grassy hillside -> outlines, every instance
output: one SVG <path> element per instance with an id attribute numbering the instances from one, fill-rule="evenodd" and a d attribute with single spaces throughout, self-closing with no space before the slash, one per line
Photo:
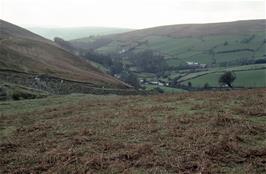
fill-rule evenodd
<path id="1" fill-rule="evenodd" d="M 254 68 L 252 68 L 245 72 L 241 72 L 245 66 L 239 66 L 256 60 L 266 58 L 265 25 L 265 20 L 251 20 L 226 23 L 208 24 L 194 24 L 166 26 L 133 31 L 126 33 L 72 40 L 71 44 L 79 50 L 87 51 L 92 50 L 101 54 L 111 54 L 115 57 L 120 57 L 122 65 L 137 75 L 139 79 L 147 79 L 151 81 L 156 81 L 161 80 L 166 82 L 170 82 L 177 78 L 179 82 L 185 86 L 190 80 L 194 87 L 203 87 L 205 83 L 215 87 L 218 86 L 218 79 L 222 72 L 229 70 L 239 71 L 234 85 L 241 87 L 261 87 L 265 86 L 266 76 L 264 71 L 265 67 L 260 68 L 259 65 L 247 65 Z M 91 83 L 100 86 L 113 86 L 111 85 L 120 86 L 120 82 L 110 76 L 106 75 L 87 62 L 60 49 L 52 42 L 21 28 L 2 22 L 5 30 L 1 32 L 2 43 L 0 67 L 30 73 L 43 73 L 57 76 L 61 78 Z M 169 69 L 160 72 L 158 78 L 158 72 L 147 72 L 138 67 L 132 58 L 127 58 L 133 55 L 146 50 L 152 50 L 162 55 Z M 206 64 L 208 68 L 193 69 L 186 67 L 188 69 L 178 69 L 188 62 L 196 62 L 200 64 Z M 97 66 L 106 71 L 110 71 L 109 67 L 98 65 Z M 143 56 L 142 59 L 147 59 Z"/>
<path id="2" fill-rule="evenodd" d="M 59 37 L 64 39 L 65 40 L 71 40 L 81 38 L 88 37 L 92 35 L 103 35 L 120 33 L 127 32 L 131 30 L 131 29 L 124 28 L 120 28 L 102 27 L 83 27 L 55 28 L 34 27 L 29 27 L 31 28 L 26 28 L 29 30 L 48 39 L 49 39 L 53 40 L 55 37 Z"/>
<path id="3" fill-rule="evenodd" d="M 98 52 L 107 54 L 120 52 L 122 50 L 133 50 L 135 53 L 143 50 L 150 49 L 157 51 L 164 55 L 168 62 L 173 62 L 174 59 L 177 63 L 174 64 L 170 63 L 172 66 L 176 66 L 179 62 L 194 61 L 204 64 L 219 64 L 236 61 L 243 59 L 254 59 L 263 57 L 266 53 L 265 43 L 266 21 L 264 20 L 252 20 L 248 21 L 241 21 L 225 23 L 201 24 L 191 24 L 181 25 L 165 26 L 140 30 L 137 30 L 125 33 L 114 35 L 110 35 L 89 40 L 90 39 L 80 39 L 71 42 L 78 47 L 86 48 L 86 42 L 88 47 L 90 47 L 89 43 L 93 44 L 102 40 L 103 44 L 96 49 Z"/>
<path id="4" fill-rule="evenodd" d="M 265 163 L 266 157 L 266 112 L 265 108 L 266 102 L 266 89 L 255 90 L 220 92 L 199 92 L 152 96 L 113 96 L 73 95 L 33 100 L 10 102 L 0 102 L 0 157 L 0 173 L 126 173 L 231 173 L 237 174 L 250 173 L 259 174 L 266 173 Z"/>
<path id="5" fill-rule="evenodd" d="M 239 71 L 235 72 L 235 73 L 237 77 L 235 81 L 233 82 L 233 86 L 240 87 L 265 87 L 266 85 L 266 69 L 260 69 L 262 70 L 257 70 Z M 194 87 L 203 87 L 205 83 L 207 83 L 211 86 L 214 87 L 218 87 L 221 85 L 218 83 L 219 77 L 224 73 L 219 72 L 217 73 L 212 73 L 208 74 L 182 82 L 182 83 L 186 84 L 187 82 L 191 82 Z"/>
<path id="6" fill-rule="evenodd" d="M 180 25 L 164 26 L 133 31 L 119 34 L 73 40 L 71 44 L 79 50 L 84 52 L 93 50 L 99 54 L 110 55 L 114 55 L 113 57 L 119 57 L 121 62 L 131 71 L 135 73 L 140 79 L 144 78 L 153 81 L 163 80 L 168 82 L 172 81 L 176 78 L 181 78 L 177 81 L 182 81 L 190 76 L 208 74 L 219 69 L 219 73 L 204 76 L 194 80 L 196 86 L 204 86 L 201 84 L 208 83 L 217 86 L 217 78 L 219 78 L 220 72 L 233 68 L 242 68 L 243 65 L 254 64 L 249 66 L 256 66 L 254 62 L 261 60 L 266 61 L 266 20 L 250 20 L 246 21 L 241 21 L 220 23 L 202 24 L 192 24 Z M 234 83 L 243 87 L 258 87 L 265 86 L 265 74 L 263 70 L 259 70 L 254 73 L 248 72 L 244 75 L 240 72 L 238 80 Z M 140 66 L 144 62 L 136 64 L 136 58 L 145 60 L 150 59 L 148 64 L 152 63 L 150 58 L 142 55 L 141 53 L 151 49 L 156 54 L 162 56 L 164 61 L 159 62 L 162 68 L 166 64 L 168 67 L 162 70 L 156 69 L 155 63 L 153 63 L 154 68 L 149 68 L 155 71 L 153 72 L 149 71 Z M 187 66 L 191 62 L 198 63 L 200 67 Z M 254 79 L 249 82 L 243 79 L 245 76 Z M 256 73 L 261 73 L 258 77 Z M 187 81 L 182 83 L 187 85 Z"/>
<path id="7" fill-rule="evenodd" d="M 196 73 L 191 73 L 182 77 L 178 80 L 183 83 L 181 84 L 186 84 L 190 81 L 194 87 L 203 87 L 207 82 L 209 86 L 215 87 L 219 87 L 220 85 L 218 82 L 221 75 L 226 71 L 231 71 L 235 72 L 236 78 L 236 79 L 233 83 L 234 86 L 239 87 L 265 87 L 266 85 L 266 64 L 260 64 L 258 65 L 252 65 L 240 66 L 228 68 L 216 68 L 210 69 L 207 71 Z"/>
<path id="8" fill-rule="evenodd" d="M 266 24 L 264 19 L 260 19 L 262 20 L 252 20 L 228 22 L 215 23 L 199 24 L 181 24 L 177 25 L 161 26 L 157 27 L 138 30 L 133 31 L 131 32 L 114 35 L 113 37 L 123 41 L 132 40 L 136 40 L 134 41 L 144 38 L 142 37 L 155 36 L 165 36 L 174 38 L 197 37 L 208 36 L 212 36 L 235 35 L 255 32 L 260 31 L 265 31 L 265 26 Z"/>
<path id="9" fill-rule="evenodd" d="M 97 84 L 98 81 L 99 84 L 110 83 L 110 84 L 115 83 L 119 84 L 119 82 L 110 76 L 106 75 L 97 69 L 93 66 L 81 59 L 59 48 L 52 45 L 30 40 L 11 38 L 13 39 L 4 40 L 0 41 L 3 46 L 1 50 L 0 69 L 6 69 L 13 70 L 30 73 L 43 73 L 59 77 L 66 79 L 87 82 Z"/>
<path id="10" fill-rule="evenodd" d="M 174 38 L 167 36 L 153 36 L 145 37 L 137 42 L 143 43 L 136 46 L 135 42 L 124 43 L 124 42 L 113 41 L 107 45 L 99 48 L 96 50 L 101 53 L 108 54 L 120 51 L 124 49 L 134 48 L 134 52 L 139 52 L 148 49 L 155 50 L 163 54 L 171 66 L 176 66 L 180 63 L 191 61 L 197 62 L 202 64 L 206 64 L 210 65 L 215 64 L 219 65 L 241 60 L 242 59 L 256 59 L 264 57 L 266 55 L 265 36 L 265 32 L 261 31 L 262 32 L 254 32 L 243 34 L 230 35 L 208 36 L 196 37 Z M 244 40 L 251 38 L 254 38 L 248 42 Z M 174 61 L 178 62 L 174 64 L 171 63 Z"/>
<path id="11" fill-rule="evenodd" d="M 26 73 L 39 75 L 44 74 L 68 80 L 83 82 L 89 83 L 95 86 L 102 86 L 118 88 L 123 88 L 127 86 L 127 85 L 120 81 L 104 73 L 93 66 L 89 62 L 71 54 L 68 52 L 60 48 L 54 43 L 50 41 L 32 33 L 24 29 L 1 20 L 1 29 L 0 42 L 1 46 L 0 55 L 0 70 L 6 70 Z"/>

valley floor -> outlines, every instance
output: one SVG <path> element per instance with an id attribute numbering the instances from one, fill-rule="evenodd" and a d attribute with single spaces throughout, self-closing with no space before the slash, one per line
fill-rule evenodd
<path id="1" fill-rule="evenodd" d="M 47 98 L 31 100 L 4 102 L 0 102 L 0 173 L 142 173 L 262 173 L 266 173 L 266 89 L 233 91 L 221 92 L 196 92 L 177 94 L 170 94 L 147 96 L 124 96 L 110 95 L 106 96 L 84 95 L 51 96 Z"/>

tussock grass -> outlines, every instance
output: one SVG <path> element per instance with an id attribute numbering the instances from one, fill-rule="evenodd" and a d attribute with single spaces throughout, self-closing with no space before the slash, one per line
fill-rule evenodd
<path id="1" fill-rule="evenodd" d="M 23 104 L 23 108 L 17 107 L 23 103 L 19 101 L 0 103 L 1 114 L 0 125 L 1 138 L 0 149 L 0 167 L 1 173 L 266 173 L 266 121 L 265 117 L 266 93 L 265 89 L 256 90 L 217 92 L 198 92 L 178 94 L 169 94 L 149 96 L 109 96 L 75 95 L 56 97 L 49 97 L 44 99 L 30 100 Z M 8 105 L 13 105 L 14 110 L 10 112 L 12 108 Z"/>

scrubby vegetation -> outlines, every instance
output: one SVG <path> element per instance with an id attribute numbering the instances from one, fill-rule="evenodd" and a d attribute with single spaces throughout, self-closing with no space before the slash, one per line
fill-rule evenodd
<path id="1" fill-rule="evenodd" d="M 232 173 L 236 174 L 249 173 L 266 173 L 266 93 L 265 89 L 257 90 L 234 91 L 224 92 L 198 92 L 169 95 L 141 96 L 117 96 L 113 95 L 105 96 L 83 95 L 53 96 L 43 99 L 8 102 L 0 102 L 0 173 L 110 173 Z"/>
<path id="2" fill-rule="evenodd" d="M 24 86 L 7 83 L 4 83 L 0 82 L 0 101 L 11 100 L 17 100 L 30 99 L 43 98 L 48 96 L 49 95 L 48 92 L 43 91 L 27 87 Z"/>

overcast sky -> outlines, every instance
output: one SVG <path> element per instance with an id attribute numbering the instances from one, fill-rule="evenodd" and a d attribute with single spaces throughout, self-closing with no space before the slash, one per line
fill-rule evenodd
<path id="1" fill-rule="evenodd" d="M 120 27 L 133 28 L 143 28 L 162 25 L 188 23 L 199 23 L 218 22 L 251 19 L 265 19 L 265 0 L 0 0 L 1 2 L 1 19 L 26 27 L 34 26 L 55 27 L 69 27 L 92 26 Z"/>

